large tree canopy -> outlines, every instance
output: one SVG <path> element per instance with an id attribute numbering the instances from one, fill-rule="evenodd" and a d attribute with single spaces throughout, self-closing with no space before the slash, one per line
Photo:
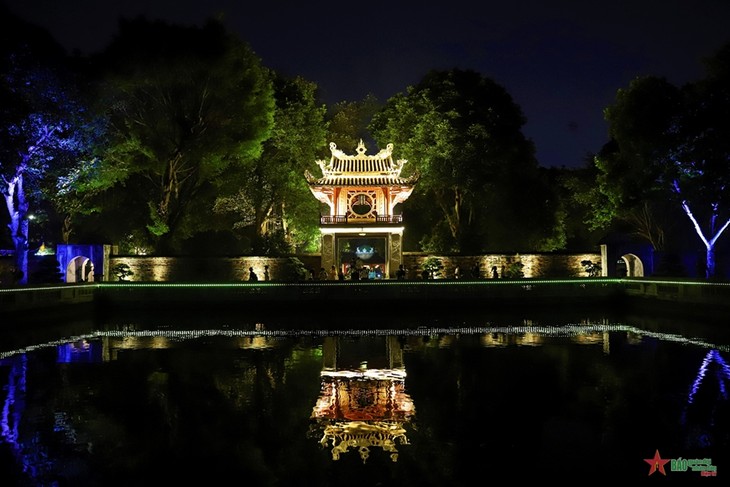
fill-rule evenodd
<path id="1" fill-rule="evenodd" d="M 247 44 L 229 34 L 219 22 L 209 21 L 203 28 L 175 26 L 140 18 L 121 22 L 118 36 L 96 61 L 103 73 L 99 101 L 109 121 L 109 140 L 103 156 L 99 180 L 115 191 L 134 192 L 135 197 L 121 199 L 128 205 L 146 205 L 147 235 L 158 252 L 175 251 L 193 229 L 185 220 L 192 214 L 209 212 L 216 192 L 213 188 L 224 183 L 229 172 L 259 157 L 263 141 L 269 138 L 273 124 L 274 100 L 270 73 Z M 127 214 L 133 215 L 141 213 L 138 207 Z M 140 234 L 132 223 L 126 225 Z"/>
<path id="2" fill-rule="evenodd" d="M 633 80 L 628 88 L 619 90 L 614 104 L 605 109 L 604 115 L 610 126 L 609 131 L 612 140 L 595 156 L 594 165 L 597 169 L 597 191 L 592 194 L 593 213 L 590 223 L 593 228 L 605 228 L 612 225 L 627 229 L 635 235 L 649 242 L 655 250 L 665 250 L 665 240 L 672 221 L 677 220 L 668 205 L 665 189 L 661 184 L 664 162 L 664 156 L 675 141 L 668 128 L 681 110 L 682 100 L 682 91 L 662 78 L 646 77 Z"/>
<path id="3" fill-rule="evenodd" d="M 715 272 L 714 252 L 717 241 L 730 223 L 729 198 L 730 176 L 730 102 L 730 44 L 708 60 L 708 74 L 705 79 L 677 88 L 664 79 L 650 76 L 634 79 L 627 88 L 618 91 L 615 103 L 605 109 L 605 118 L 609 122 L 611 141 L 596 158 L 596 165 L 600 171 L 599 188 L 607 198 L 607 204 L 601 206 L 603 220 L 620 217 L 670 200 L 688 217 L 692 227 L 706 249 L 706 277 L 713 277 Z"/>
<path id="4" fill-rule="evenodd" d="M 422 242 L 424 248 L 436 251 L 477 252 L 491 250 L 543 249 L 554 219 L 549 202 L 550 192 L 540 179 L 533 144 L 521 132 L 525 120 L 522 111 L 502 86 L 474 71 L 453 69 L 449 71 L 431 71 L 416 85 L 388 100 L 384 109 L 375 115 L 369 129 L 380 146 L 393 142 L 401 157 L 408 160 L 410 169 L 420 173 L 420 179 L 412 200 L 425 211 L 436 209 L 439 223 L 432 225 L 432 234 Z"/>
<path id="5" fill-rule="evenodd" d="M 314 166 L 318 154 L 326 145 L 325 106 L 318 103 L 316 85 L 299 77 L 290 79 L 277 75 L 274 80 L 276 104 L 273 129 L 270 137 L 264 144 L 264 149 L 259 157 L 253 158 L 241 166 L 240 178 L 233 179 L 246 184 L 234 184 L 227 193 L 216 200 L 215 209 L 218 213 L 235 213 L 235 229 L 251 229 L 251 251 L 262 254 L 288 253 L 294 250 L 302 250 L 315 243 L 319 232 L 319 204 L 308 189 L 303 173 Z"/>

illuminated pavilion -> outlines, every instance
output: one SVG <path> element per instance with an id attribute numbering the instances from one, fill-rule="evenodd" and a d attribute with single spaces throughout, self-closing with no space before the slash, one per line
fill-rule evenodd
<path id="1" fill-rule="evenodd" d="M 306 170 L 305 175 L 311 191 L 318 200 L 328 206 L 329 214 L 320 217 L 321 247 L 321 265 L 327 270 L 333 265 L 345 271 L 351 262 L 356 261 L 371 269 L 380 269 L 379 277 L 392 277 L 402 262 L 402 238 L 404 229 L 402 215 L 394 213 L 396 205 L 405 201 L 411 195 L 418 178 L 417 173 L 405 178 L 400 175 L 406 160 L 392 160 L 393 145 L 389 144 L 375 155 L 367 155 L 362 139 L 357 146 L 355 155 L 347 155 L 337 148 L 335 143 L 330 143 L 331 157 L 329 161 L 316 160 L 323 174 L 319 179 Z"/>

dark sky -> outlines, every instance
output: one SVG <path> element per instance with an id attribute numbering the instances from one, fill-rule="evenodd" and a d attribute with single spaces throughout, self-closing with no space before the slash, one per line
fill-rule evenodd
<path id="1" fill-rule="evenodd" d="M 704 77 L 702 61 L 730 40 L 730 0 L 568 0 L 562 1 L 532 0 L 492 2 L 485 0 L 442 0 L 438 2 L 368 1 L 364 2 L 268 1 L 257 6 L 251 0 L 5 0 L 12 11 L 26 20 L 46 28 L 68 49 L 87 53 L 101 50 L 116 32 L 118 17 L 144 16 L 182 24 L 200 24 L 207 18 L 220 15 L 225 24 L 251 45 L 266 66 L 290 75 L 300 75 L 317 83 L 326 101 L 358 100 L 372 92 L 382 101 L 416 83 L 429 69 L 475 69 L 505 87 L 528 118 L 523 132 L 534 141 L 541 165 L 574 167 L 582 165 L 587 153 L 596 152 L 607 140 L 607 129 L 601 110 L 613 101 L 617 89 L 627 86 L 634 77 L 647 74 L 662 76 L 677 85 Z"/>

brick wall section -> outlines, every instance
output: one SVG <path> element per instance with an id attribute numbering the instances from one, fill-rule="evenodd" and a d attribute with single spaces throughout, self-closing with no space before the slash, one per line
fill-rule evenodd
<path id="1" fill-rule="evenodd" d="M 253 266 L 260 279 L 264 279 L 264 265 L 269 265 L 271 280 L 292 280 L 290 275 L 291 269 L 288 258 L 259 257 L 255 256 L 198 258 L 189 257 L 111 256 L 110 268 L 119 263 L 127 263 L 135 274 L 126 279 L 132 281 L 215 282 L 235 282 L 248 280 L 248 268 Z M 580 262 L 585 259 L 600 264 L 600 253 L 585 253 L 583 254 L 489 254 L 478 256 L 437 256 L 444 266 L 440 278 L 453 278 L 455 269 L 459 266 L 463 278 L 468 278 L 475 263 L 479 265 L 481 279 L 491 278 L 490 269 L 496 265 L 500 277 L 512 262 L 519 261 L 523 263 L 523 272 L 527 278 L 565 278 L 588 277 Z M 421 279 L 422 264 L 431 255 L 422 253 L 404 253 L 404 263 L 408 272 L 407 279 Z M 14 262 L 12 257 L 1 257 L 0 262 L 0 286 L 11 286 L 11 279 L 7 275 Z M 296 255 L 306 269 L 312 269 L 316 276 L 321 266 L 319 254 Z M 392 279 L 396 269 L 391 269 Z"/>
<path id="2" fill-rule="evenodd" d="M 237 282 L 249 280 L 249 268 L 253 267 L 259 279 L 264 281 L 264 266 L 268 265 L 271 280 L 292 280 L 290 258 L 261 257 L 255 256 L 197 258 L 199 257 L 162 257 L 140 256 L 111 256 L 110 261 L 110 269 L 121 263 L 127 263 L 134 274 L 125 280 L 130 281 L 206 282 Z M 305 267 L 313 269 L 316 275 L 320 267 L 320 255 L 300 255 L 295 258 L 300 260 Z"/>
<path id="3" fill-rule="evenodd" d="M 587 277 L 584 267 L 580 264 L 582 260 L 589 260 L 600 265 L 601 259 L 601 253 L 563 254 L 488 254 L 480 256 L 436 256 L 441 260 L 443 267 L 440 278 L 453 278 L 457 265 L 460 269 L 460 274 L 465 278 L 471 276 L 471 271 L 475 264 L 479 264 L 479 279 L 491 278 L 491 269 L 496 266 L 500 278 L 513 262 L 522 262 L 524 277 L 529 278 L 564 278 Z M 404 253 L 404 263 L 407 269 L 409 279 L 420 279 L 420 274 L 423 264 L 430 255 L 419 253 Z"/>
<path id="4" fill-rule="evenodd" d="M 207 258 L 182 257 L 117 256 L 111 256 L 111 269 L 118 263 L 127 263 L 134 274 L 126 279 L 132 281 L 205 282 L 227 282 L 248 281 L 249 267 L 253 267 L 261 281 L 264 277 L 264 265 L 269 265 L 271 280 L 292 280 L 290 258 L 258 257 L 254 256 Z M 475 263 L 479 265 L 481 279 L 491 278 L 490 269 L 496 265 L 500 277 L 510 264 L 518 261 L 523 263 L 524 276 L 528 278 L 565 278 L 588 277 L 580 262 L 585 259 L 600 263 L 600 253 L 587 253 L 585 254 L 490 254 L 478 256 L 438 256 L 444 267 L 439 278 L 454 278 L 455 268 L 459 266 L 463 278 L 467 278 Z M 407 279 L 420 279 L 423 263 L 431 254 L 415 253 L 404 253 L 404 263 L 408 272 Z M 316 276 L 321 266 L 319 254 L 296 255 L 306 269 L 312 269 Z"/>

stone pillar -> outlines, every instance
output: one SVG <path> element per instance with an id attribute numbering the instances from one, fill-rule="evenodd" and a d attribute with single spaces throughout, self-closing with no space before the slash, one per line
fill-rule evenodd
<path id="1" fill-rule="evenodd" d="M 118 250 L 117 246 L 107 245 L 103 245 L 103 255 L 100 263 L 96 261 L 94 262 L 95 280 L 99 280 L 108 281 L 113 280 L 113 276 L 111 274 L 110 258 L 112 254 L 117 254 Z"/>
<path id="2" fill-rule="evenodd" d="M 608 248 L 606 244 L 600 244 L 601 256 L 601 277 L 608 277 L 608 269 L 609 265 L 608 256 Z"/>
<path id="3" fill-rule="evenodd" d="M 335 264 L 336 259 L 335 258 L 336 247 L 335 244 L 335 236 L 332 234 L 323 234 L 321 241 L 321 265 L 325 270 L 329 271 L 330 267 Z"/>
<path id="4" fill-rule="evenodd" d="M 402 235 L 400 234 L 394 233 L 389 235 L 388 240 L 389 251 L 388 254 L 388 267 L 386 270 L 389 278 L 395 278 L 395 273 L 399 267 L 403 263 L 402 248 Z"/>

